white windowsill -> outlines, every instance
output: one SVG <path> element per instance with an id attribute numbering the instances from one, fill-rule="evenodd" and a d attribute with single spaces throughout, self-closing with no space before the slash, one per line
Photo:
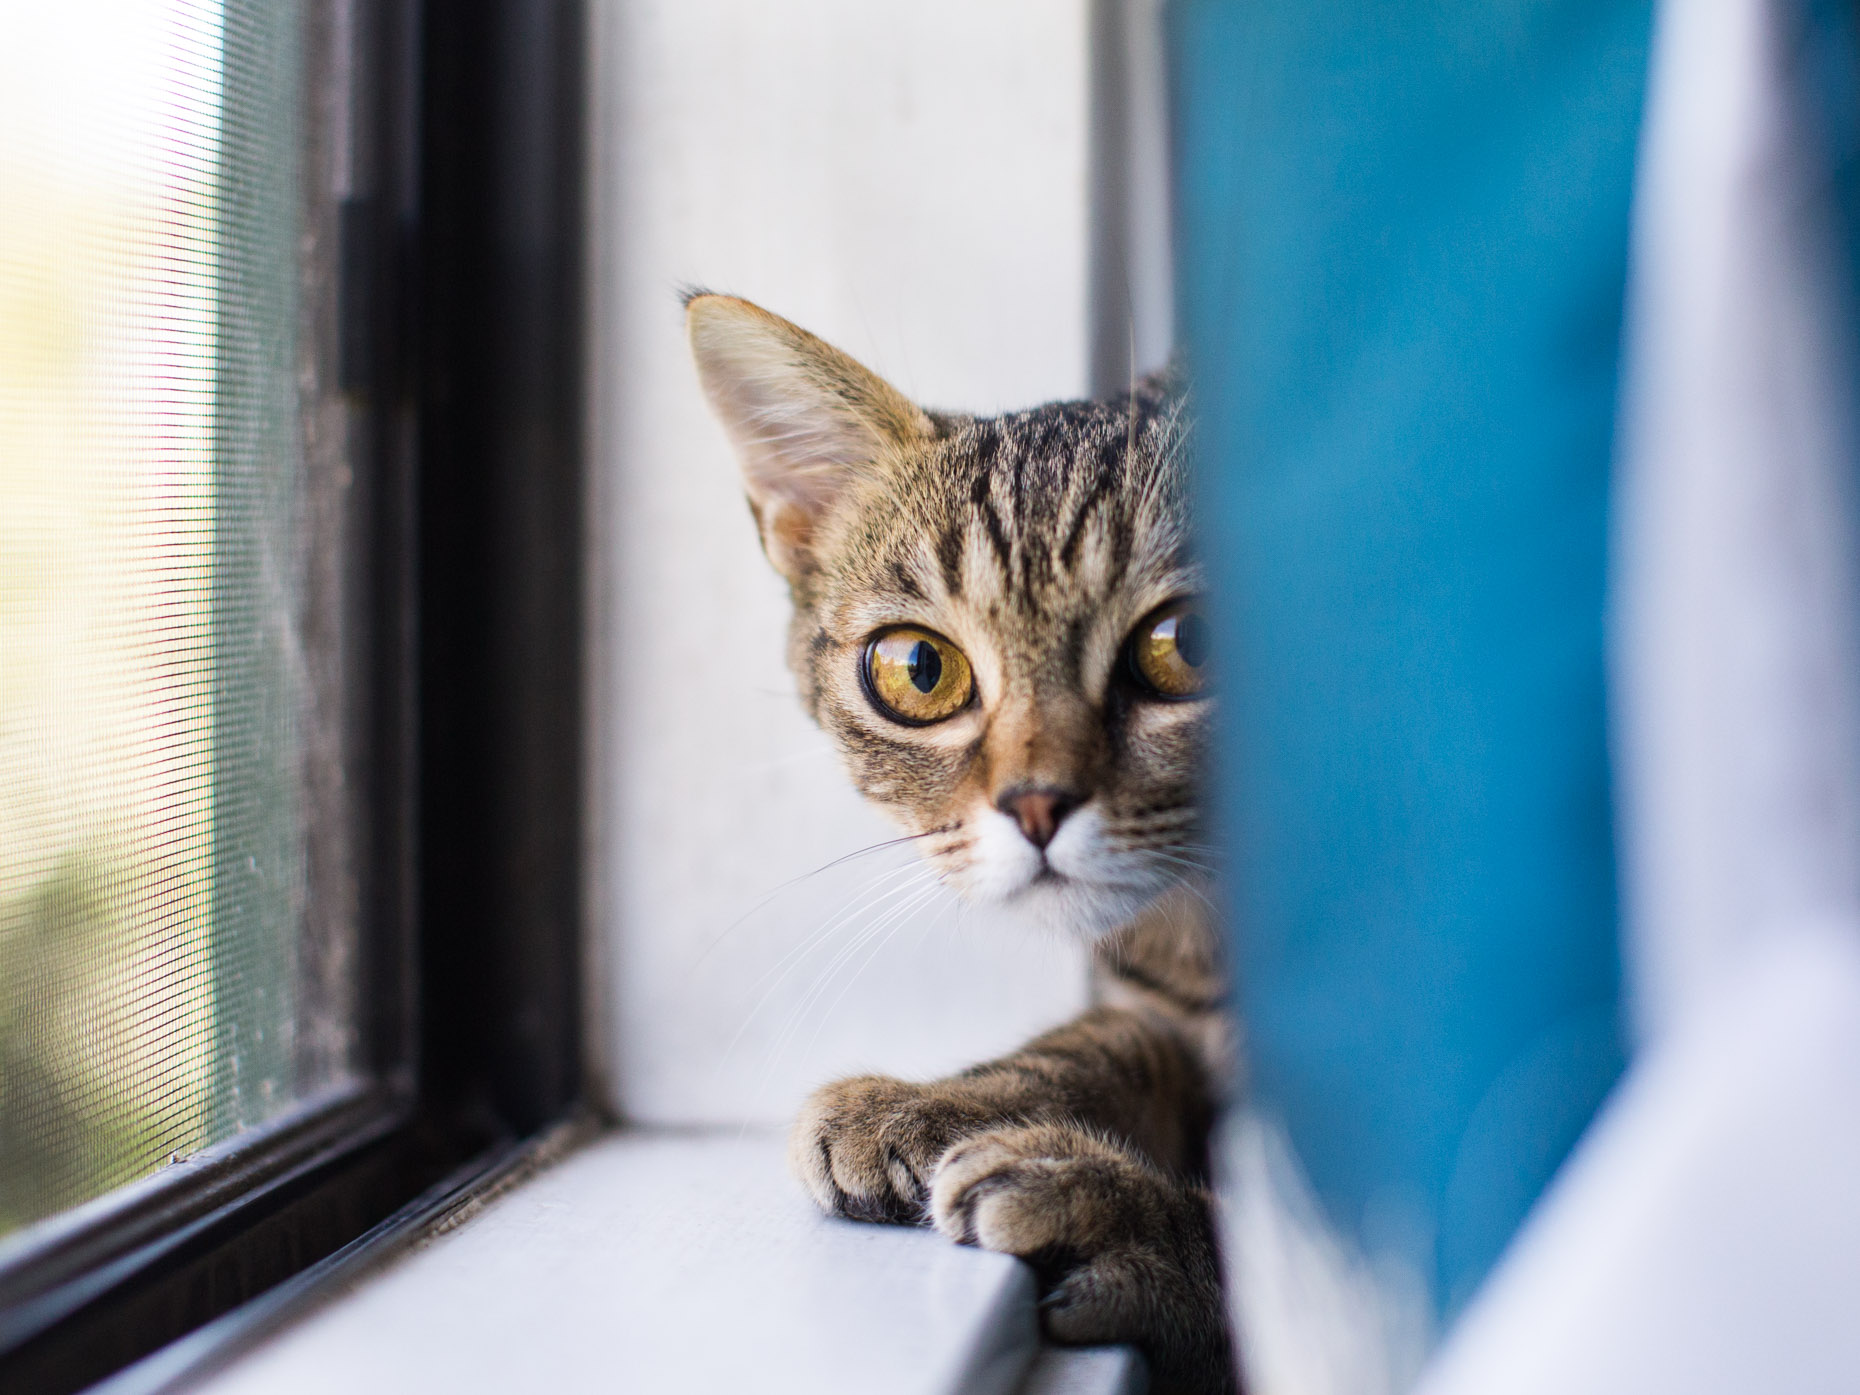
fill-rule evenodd
<path id="1" fill-rule="evenodd" d="M 1132 1395 L 1143 1387 L 1142 1363 L 1124 1348 L 1065 1353 L 1038 1345 L 1032 1275 L 1014 1259 L 957 1246 L 926 1230 L 828 1220 L 816 1213 L 787 1174 L 780 1138 L 622 1132 L 595 1141 L 246 1355 L 200 1388 L 214 1395 L 518 1391 L 810 1392 L 817 1395 Z"/>

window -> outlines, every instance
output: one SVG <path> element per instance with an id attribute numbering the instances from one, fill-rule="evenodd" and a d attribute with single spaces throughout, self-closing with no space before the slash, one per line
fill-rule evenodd
<path id="1" fill-rule="evenodd" d="M 298 246 L 304 169 L 302 17 L 295 6 L 97 1 L 27 11 L 29 32 L 0 56 L 12 135 L 0 156 L 15 212 L 0 227 L 0 294 L 7 298 L 0 406 L 0 597 L 0 976 L 4 1109 L 0 1116 L 0 1230 L 24 1228 L 277 1116 L 347 1076 L 352 1063 L 355 906 L 343 893 L 347 849 L 326 845 L 352 827 L 318 786 L 344 765 L 341 730 L 319 730 L 319 700 L 341 691 L 343 657 L 336 585 L 315 564 L 341 548 L 342 452 L 319 439 L 318 366 L 300 329 Z"/>
<path id="2" fill-rule="evenodd" d="M 22 0 L 2 5 L 8 36 L 0 61 L 0 652 L 0 1387 L 74 1390 L 468 1189 L 576 1103 L 578 1088 L 579 471 L 574 406 L 579 21 L 569 5 L 249 0 Z"/>

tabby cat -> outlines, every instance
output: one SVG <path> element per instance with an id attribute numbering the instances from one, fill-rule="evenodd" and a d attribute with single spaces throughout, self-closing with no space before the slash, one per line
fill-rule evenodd
<path id="1" fill-rule="evenodd" d="M 927 1084 L 867 1075 L 824 1086 L 809 1099 L 791 1135 L 794 1169 L 823 1210 L 859 1220 L 931 1224 L 953 1239 L 1024 1257 L 1042 1280 L 1044 1328 L 1061 1343 L 1133 1342 L 1147 1352 L 1157 1392 L 1229 1392 L 1236 1384 L 1204 1173 L 1208 1130 L 1229 1048 L 1206 905 L 1196 789 L 1211 711 L 1204 687 L 1206 628 L 1195 603 L 1201 575 L 1186 545 L 1181 394 L 1162 376 L 1113 401 L 1060 403 L 990 418 L 925 411 L 845 354 L 781 318 L 738 298 L 696 292 L 686 300 L 690 340 L 705 393 L 734 443 L 765 552 L 792 589 L 791 661 L 808 711 L 834 737 L 860 790 L 906 829 L 947 883 L 968 897 L 1005 904 L 1091 941 L 1096 1006 L 1009 1056 Z"/>

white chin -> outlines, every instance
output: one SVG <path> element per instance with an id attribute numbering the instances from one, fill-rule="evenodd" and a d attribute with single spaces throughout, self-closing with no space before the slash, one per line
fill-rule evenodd
<path id="1" fill-rule="evenodd" d="M 1096 940 L 1130 923 L 1155 900 L 1164 888 L 1143 888 L 1085 883 L 1070 877 L 1056 876 L 1035 881 L 1017 893 L 999 899 L 1001 905 L 1049 930 Z"/>

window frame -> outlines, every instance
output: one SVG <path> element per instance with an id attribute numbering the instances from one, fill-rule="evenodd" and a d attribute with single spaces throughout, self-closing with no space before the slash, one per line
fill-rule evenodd
<path id="1" fill-rule="evenodd" d="M 585 17 L 581 0 L 355 0 L 307 15 L 306 24 L 354 23 L 352 137 L 365 180 L 339 212 L 333 301 L 335 378 L 354 411 L 358 500 L 354 570 L 361 683 L 347 693 L 366 811 L 360 905 L 359 1081 L 298 1103 L 285 1115 L 37 1226 L 0 1266 L 0 1387 L 57 1395 L 121 1373 L 111 1388 L 159 1389 L 222 1360 L 345 1275 L 379 1261 L 412 1234 L 535 1166 L 585 1133 L 582 1009 L 583 682 L 582 201 Z"/>

